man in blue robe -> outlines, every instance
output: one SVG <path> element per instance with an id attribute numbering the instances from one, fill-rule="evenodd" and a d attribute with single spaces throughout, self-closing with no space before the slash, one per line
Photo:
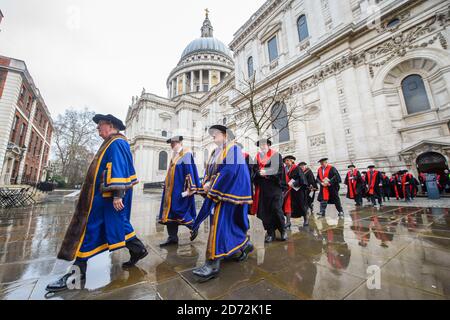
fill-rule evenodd
<path id="1" fill-rule="evenodd" d="M 196 217 L 195 196 L 201 185 L 197 170 L 192 153 L 182 146 L 183 136 L 176 136 L 166 141 L 171 145 L 173 152 L 172 157 L 165 181 L 163 194 L 160 208 L 159 223 L 166 225 L 169 237 L 166 241 L 160 244 L 161 247 L 178 244 L 178 231 L 179 225 L 183 225 L 191 229 Z"/>
<path id="2" fill-rule="evenodd" d="M 125 136 L 118 132 L 125 130 L 124 124 L 118 119 L 111 115 L 96 115 L 92 120 L 98 124 L 97 129 L 104 141 L 92 162 L 88 170 L 77 204 L 74 215 L 67 231 L 57 258 L 69 261 L 75 261 L 71 271 L 55 282 L 48 285 L 46 290 L 52 292 L 62 291 L 67 289 L 68 280 L 75 281 L 74 276 L 78 280 L 84 280 L 87 268 L 87 261 L 94 256 L 106 251 L 114 251 L 126 247 L 130 252 L 130 260 L 122 265 L 125 268 L 133 267 L 139 260 L 144 258 L 148 253 L 144 245 L 138 238 L 130 222 L 130 218 L 133 194 L 132 189 L 138 182 L 129 145 Z"/>
<path id="3" fill-rule="evenodd" d="M 244 261 L 254 249 L 247 235 L 249 224 L 248 213 L 252 200 L 250 176 L 248 168 L 241 149 L 233 142 L 234 138 L 233 133 L 223 126 L 217 125 L 210 128 L 209 132 L 217 146 L 208 162 L 203 182 L 203 191 L 199 192 L 205 196 L 205 200 L 193 227 L 191 239 L 195 239 L 199 227 L 206 218 L 211 217 L 211 224 L 208 242 L 206 262 L 202 267 L 196 269 L 192 272 L 203 281 L 207 281 L 217 276 L 220 271 L 220 260 L 235 256 L 237 261 Z"/>

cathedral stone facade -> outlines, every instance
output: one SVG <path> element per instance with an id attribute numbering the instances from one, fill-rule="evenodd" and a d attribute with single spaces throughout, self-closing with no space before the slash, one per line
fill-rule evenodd
<path id="1" fill-rule="evenodd" d="M 235 34 L 229 48 L 213 36 L 213 27 L 207 15 L 201 30 L 201 36 L 186 47 L 177 66 L 170 74 L 167 81 L 168 97 L 164 98 L 143 91 L 141 95 L 134 97 L 127 116 L 127 135 L 130 139 L 138 173 L 143 182 L 163 182 L 170 157 L 170 148 L 165 142 L 170 135 L 180 134 L 185 136 L 185 145 L 193 150 L 200 171 L 213 147 L 206 128 L 214 124 L 224 124 L 233 129 L 241 143 L 252 153 L 256 153 L 256 133 L 242 125 L 243 119 L 232 110 L 245 110 L 248 101 L 237 91 L 246 91 L 245 85 L 251 77 L 255 79 L 254 100 L 267 99 L 272 89 L 269 83 L 277 83 L 277 89 L 293 103 L 287 103 L 283 108 L 296 108 L 310 116 L 289 123 L 283 135 L 279 134 L 275 146 L 283 155 L 292 154 L 316 167 L 317 160 L 325 156 L 344 173 L 349 162 L 363 168 L 372 163 L 389 174 L 405 167 L 413 172 L 440 172 L 447 168 L 450 157 L 450 54 L 448 44 L 450 37 L 450 7 L 447 0 L 267 0 Z"/>

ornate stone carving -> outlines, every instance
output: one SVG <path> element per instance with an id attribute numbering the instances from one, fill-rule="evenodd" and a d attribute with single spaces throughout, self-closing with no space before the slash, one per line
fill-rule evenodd
<path id="1" fill-rule="evenodd" d="M 448 44 L 447 40 L 441 32 L 436 33 L 433 37 L 420 43 L 416 43 L 420 37 L 422 37 L 428 33 L 435 31 L 434 25 L 438 22 L 441 27 L 450 24 L 450 5 L 446 11 L 438 13 L 423 23 L 406 31 L 394 34 L 391 38 L 373 49 L 366 50 L 358 53 L 351 53 L 342 57 L 323 67 L 311 77 L 299 81 L 292 86 L 294 92 L 303 91 L 315 86 L 319 82 L 332 75 L 334 75 L 351 66 L 356 66 L 366 63 L 369 67 L 370 77 L 374 77 L 374 68 L 382 66 L 397 56 L 404 56 L 410 50 L 418 48 L 423 48 L 433 44 L 438 41 L 443 49 L 448 49 Z M 389 55 L 381 61 L 374 63 L 368 62 L 386 54 Z M 408 14 L 404 13 L 401 17 L 404 19 L 408 19 Z"/>
<path id="2" fill-rule="evenodd" d="M 315 136 L 309 137 L 309 143 L 311 148 L 318 147 L 319 147 L 326 144 L 326 139 L 325 134 L 321 134 Z"/>
<path id="3" fill-rule="evenodd" d="M 386 31 L 394 32 L 398 30 L 403 23 L 407 20 L 408 20 L 411 14 L 410 11 L 405 11 L 395 16 L 391 16 L 384 20 L 386 21 L 380 25 L 377 29 L 378 33 L 382 33 Z M 388 25 L 393 19 L 398 19 L 399 23 L 393 27 L 389 27 Z"/>

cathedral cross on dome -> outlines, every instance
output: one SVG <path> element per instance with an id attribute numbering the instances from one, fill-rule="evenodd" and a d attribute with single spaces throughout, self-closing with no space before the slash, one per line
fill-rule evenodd
<path id="1" fill-rule="evenodd" d="M 203 23 L 203 25 L 201 29 L 201 35 L 204 39 L 205 38 L 213 37 L 213 28 L 211 23 L 209 19 L 209 13 L 210 13 L 209 9 L 205 9 L 205 19 Z"/>

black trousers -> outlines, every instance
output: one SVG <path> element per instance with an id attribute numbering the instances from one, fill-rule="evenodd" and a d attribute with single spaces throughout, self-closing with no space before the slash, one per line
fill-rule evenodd
<path id="1" fill-rule="evenodd" d="M 382 205 L 382 199 L 381 195 L 380 195 L 375 194 L 370 196 L 370 200 L 374 206 L 376 205 L 376 201 L 378 200 L 378 204 L 381 205 Z"/>
<path id="2" fill-rule="evenodd" d="M 274 197 L 272 202 L 270 208 L 264 208 L 265 214 L 262 220 L 264 228 L 269 234 L 273 234 L 276 230 L 280 230 L 280 231 L 285 229 L 285 218 L 284 213 L 282 207 L 282 201 L 283 203 L 282 195 Z"/>
<path id="3" fill-rule="evenodd" d="M 145 245 L 136 237 L 126 243 L 126 247 L 130 252 L 131 255 L 139 255 L 144 249 L 145 251 Z M 81 274 L 85 275 L 87 270 L 87 260 L 84 260 L 76 259 L 73 265 L 79 268 Z"/>
<path id="4" fill-rule="evenodd" d="M 384 188 L 381 190 L 382 194 L 383 201 L 386 201 L 386 197 L 390 202 L 390 190 L 386 188 Z"/>
<path id="5" fill-rule="evenodd" d="M 410 201 L 412 200 L 412 196 L 411 192 L 410 187 L 408 184 L 405 188 L 405 201 Z"/>
<path id="6" fill-rule="evenodd" d="M 328 202 L 326 201 L 321 201 L 320 204 L 320 211 L 321 215 L 325 215 L 328 204 Z M 340 197 L 336 197 L 335 201 L 335 206 L 337 210 L 339 213 L 343 212 L 343 209 L 341 203 Z"/>
<path id="7" fill-rule="evenodd" d="M 169 236 L 169 240 L 174 241 L 178 241 L 178 233 L 179 225 L 178 223 L 170 222 L 166 224 L 167 230 Z"/>
<path id="8" fill-rule="evenodd" d="M 363 197 L 362 193 L 358 193 L 355 197 L 355 203 L 358 205 L 362 205 L 363 201 Z"/>

